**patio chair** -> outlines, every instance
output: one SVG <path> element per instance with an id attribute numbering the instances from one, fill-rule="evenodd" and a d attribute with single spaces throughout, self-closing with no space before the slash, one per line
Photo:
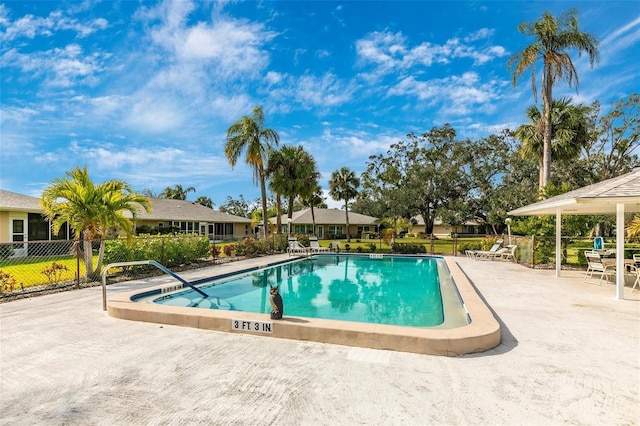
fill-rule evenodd
<path id="1" fill-rule="evenodd" d="M 597 285 L 600 285 L 603 278 L 609 279 L 609 273 L 615 273 L 615 264 L 605 263 L 599 253 L 594 251 L 585 251 L 584 253 L 587 261 L 588 267 L 585 273 L 585 277 L 583 282 L 587 282 L 587 278 L 592 278 L 594 273 L 600 273 L 600 278 Z"/>
<path id="2" fill-rule="evenodd" d="M 634 292 L 636 288 L 640 286 L 640 255 L 638 254 L 634 254 L 633 257 L 633 265 L 629 265 L 629 272 L 636 277 L 634 284 L 632 288 L 632 292 Z"/>
<path id="3" fill-rule="evenodd" d="M 309 248 L 311 252 L 329 252 L 330 250 L 329 248 L 320 246 L 317 237 L 310 237 L 309 240 L 310 246 Z"/>
<path id="4" fill-rule="evenodd" d="M 288 239 L 288 246 L 287 251 L 289 255 L 290 255 L 298 253 L 302 253 L 304 254 L 309 253 L 310 249 L 310 247 L 306 247 L 302 245 L 298 242 L 297 238 L 291 237 L 289 238 Z"/>
<path id="5" fill-rule="evenodd" d="M 502 260 L 510 260 L 515 262 L 516 260 L 515 254 L 517 247 L 517 245 L 507 245 L 505 251 L 500 254 L 501 261 Z"/>
<path id="6" fill-rule="evenodd" d="M 593 246 L 593 250 L 596 251 L 600 250 L 604 250 L 604 241 L 603 237 L 595 237 L 594 239 Z"/>

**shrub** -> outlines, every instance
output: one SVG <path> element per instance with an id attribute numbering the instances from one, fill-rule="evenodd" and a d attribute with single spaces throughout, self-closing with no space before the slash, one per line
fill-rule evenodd
<path id="1" fill-rule="evenodd" d="M 377 248 L 375 243 L 369 243 L 369 246 L 370 250 L 372 253 L 376 251 L 376 247 Z"/>
<path id="2" fill-rule="evenodd" d="M 465 252 L 469 250 L 473 251 L 477 250 L 481 250 L 481 243 L 479 242 L 465 242 L 458 245 L 458 252 L 461 254 L 465 254 Z"/>
<path id="3" fill-rule="evenodd" d="M 210 249 L 210 255 L 215 259 L 220 256 L 221 251 L 220 246 L 213 244 Z"/>
<path id="4" fill-rule="evenodd" d="M 50 267 L 44 269 L 44 270 L 40 272 L 46 276 L 50 284 L 54 284 L 60 282 L 62 277 L 63 272 L 68 271 L 67 266 L 59 264 L 54 261 Z"/>
<path id="5" fill-rule="evenodd" d="M 230 245 L 225 245 L 223 249 L 224 251 L 225 256 L 230 257 L 231 257 L 235 249 L 235 245 L 233 244 L 228 244 Z"/>
<path id="6" fill-rule="evenodd" d="M 16 286 L 17 282 L 15 278 L 11 274 L 3 272 L 4 271 L 0 270 L 0 293 L 5 292 L 13 292 Z"/>
<path id="7" fill-rule="evenodd" d="M 497 237 L 486 237 L 481 240 L 481 249 L 484 250 L 488 250 L 497 242 L 499 238 Z"/>
<path id="8" fill-rule="evenodd" d="M 210 242 L 206 236 L 198 236 L 182 234 L 169 237 L 159 237 L 139 236 L 129 241 L 124 236 L 106 242 L 104 260 L 105 264 L 116 262 L 147 260 L 155 260 L 167 267 L 172 267 L 193 262 L 198 259 L 210 256 Z"/>
<path id="9" fill-rule="evenodd" d="M 244 238 L 236 247 L 236 253 L 238 256 L 240 251 L 242 256 L 250 257 L 256 257 L 260 254 L 261 250 L 260 244 L 257 239 L 251 238 Z"/>
<path id="10" fill-rule="evenodd" d="M 274 251 L 281 252 L 286 252 L 288 245 L 288 238 L 286 234 L 277 234 L 269 237 L 273 239 L 273 247 Z"/>
<path id="11" fill-rule="evenodd" d="M 395 243 L 392 247 L 392 252 L 396 253 L 411 254 L 427 253 L 426 247 L 423 244 L 413 243 Z"/>

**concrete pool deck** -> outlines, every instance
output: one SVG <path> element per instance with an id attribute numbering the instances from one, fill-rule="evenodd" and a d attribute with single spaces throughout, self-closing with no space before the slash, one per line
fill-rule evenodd
<path id="1" fill-rule="evenodd" d="M 433 356 L 222 332 L 117 319 L 102 311 L 101 288 L 97 287 L 0 304 L 0 423 L 4 425 L 23 424 L 307 424 L 311 425 L 360 424 L 640 424 L 640 292 L 626 288 L 625 300 L 615 300 L 615 286 L 582 283 L 583 272 L 563 271 L 563 277 L 555 279 L 553 271 L 532 270 L 512 263 L 474 260 L 460 257 L 455 259 L 492 310 L 502 329 L 502 344 L 486 352 L 456 357 Z M 109 285 L 109 296 L 164 282 L 165 276 L 148 280 Z"/>

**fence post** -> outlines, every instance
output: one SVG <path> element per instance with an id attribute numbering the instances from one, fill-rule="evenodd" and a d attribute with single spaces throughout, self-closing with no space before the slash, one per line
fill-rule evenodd
<path id="1" fill-rule="evenodd" d="M 166 237 L 164 236 L 162 237 L 161 238 L 161 263 L 164 264 L 165 264 L 165 243 Z"/>
<path id="2" fill-rule="evenodd" d="M 535 266 L 535 235 L 532 235 L 532 247 L 531 266 L 532 270 Z"/>

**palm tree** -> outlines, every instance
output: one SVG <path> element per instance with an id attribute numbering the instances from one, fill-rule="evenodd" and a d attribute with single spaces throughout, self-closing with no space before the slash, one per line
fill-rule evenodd
<path id="1" fill-rule="evenodd" d="M 552 86 L 560 79 L 566 78 L 570 88 L 575 80 L 576 89 L 579 83 L 577 72 L 569 55 L 565 50 L 571 48 L 577 49 L 579 56 L 584 50 L 589 56 L 591 67 L 599 61 L 599 42 L 595 36 L 579 31 L 578 27 L 577 10 L 573 9 L 557 18 L 548 12 L 544 12 L 541 19 L 532 23 L 522 22 L 517 29 L 525 35 L 532 36 L 536 39 L 534 43 L 510 57 L 507 63 L 509 70 L 513 69 L 512 83 L 515 87 L 518 78 L 527 68 L 531 68 L 531 76 L 534 99 L 537 100 L 536 71 L 536 62 L 542 59 L 543 67 L 541 86 L 542 90 L 542 99 L 543 169 L 540 187 L 546 186 L 550 177 L 550 167 L 552 151 L 552 119 L 551 115 L 552 93 Z"/>
<path id="2" fill-rule="evenodd" d="M 292 219 L 295 198 L 299 196 L 303 197 L 309 195 L 313 187 L 312 182 L 316 182 L 316 180 L 319 175 L 316 164 L 315 159 L 300 146 L 295 147 L 285 145 L 280 150 L 272 152 L 269 157 L 268 174 L 270 177 L 270 188 L 277 193 L 287 197 L 288 207 L 288 218 Z"/>
<path id="3" fill-rule="evenodd" d="M 151 212 L 151 205 L 148 198 L 139 194 L 132 192 L 131 188 L 125 181 L 113 180 L 96 185 L 90 179 L 86 167 L 81 168 L 77 167 L 66 173 L 67 178 L 54 179 L 50 185 L 45 190 L 40 201 L 45 213 L 46 218 L 52 223 L 54 233 L 57 233 L 64 224 L 68 223 L 74 232 L 74 237 L 77 244 L 83 239 L 85 261 L 87 276 L 94 276 L 100 273 L 104 251 L 105 240 L 110 227 L 115 227 L 125 232 L 128 237 L 134 234 L 134 221 L 138 210 L 141 206 L 147 212 Z M 100 238 L 99 256 L 95 271 L 93 268 L 91 239 Z M 132 218 L 126 217 L 125 212 L 130 212 Z"/>
<path id="4" fill-rule="evenodd" d="M 325 199 L 323 196 L 323 192 L 322 187 L 318 184 L 316 180 L 311 183 L 315 185 L 311 193 L 305 196 L 301 196 L 301 202 L 305 207 L 309 207 L 311 210 L 313 229 L 314 236 L 316 233 L 316 225 L 315 220 L 314 207 L 327 206 L 324 203 Z"/>
<path id="5" fill-rule="evenodd" d="M 162 193 L 159 194 L 159 197 L 162 198 L 182 200 L 186 200 L 188 192 L 194 192 L 197 190 L 193 187 L 183 188 L 181 184 L 176 184 L 173 188 L 169 187 L 165 188 Z"/>
<path id="6" fill-rule="evenodd" d="M 553 100 L 551 110 L 551 118 L 552 158 L 564 162 L 573 160 L 579 156 L 581 150 L 587 142 L 589 137 L 589 131 L 587 121 L 587 116 L 589 112 L 589 107 L 582 104 L 575 105 L 571 104 L 571 98 L 564 98 Z M 524 158 L 537 158 L 539 162 L 539 171 L 540 175 L 539 186 L 542 190 L 543 172 L 543 130 L 542 115 L 537 106 L 533 105 L 528 108 L 526 113 L 529 123 L 519 126 L 514 135 L 522 142 L 520 154 Z"/>
<path id="7" fill-rule="evenodd" d="M 627 237 L 630 238 L 634 238 L 639 236 L 640 234 L 640 215 L 635 215 L 634 217 L 629 223 L 626 228 Z"/>
<path id="8" fill-rule="evenodd" d="M 211 209 L 213 209 L 214 204 L 210 197 L 202 196 L 201 196 L 196 199 L 195 203 L 202 205 Z"/>
<path id="9" fill-rule="evenodd" d="M 403 230 L 411 227 L 411 222 L 404 218 L 393 216 L 395 217 L 390 217 L 384 218 L 380 221 L 380 225 L 385 227 L 385 239 L 390 239 L 390 244 L 392 248 L 395 243 L 395 239 Z"/>
<path id="10" fill-rule="evenodd" d="M 330 189 L 328 194 L 336 201 L 344 200 L 345 204 L 346 230 L 347 242 L 350 242 L 348 210 L 348 201 L 358 196 L 358 188 L 360 184 L 360 181 L 353 171 L 346 167 L 342 167 L 342 168 L 333 172 L 330 179 L 329 184 Z"/>
<path id="11" fill-rule="evenodd" d="M 267 162 L 269 152 L 273 145 L 279 144 L 279 135 L 273 130 L 264 127 L 264 114 L 261 106 L 256 106 L 253 110 L 253 117 L 244 116 L 230 126 L 227 131 L 225 149 L 225 155 L 233 168 L 243 151 L 246 151 L 246 157 L 245 162 L 252 168 L 254 173 L 253 178 L 255 183 L 259 182 L 261 191 L 262 205 L 263 237 L 267 237 L 268 225 L 265 165 Z"/>

